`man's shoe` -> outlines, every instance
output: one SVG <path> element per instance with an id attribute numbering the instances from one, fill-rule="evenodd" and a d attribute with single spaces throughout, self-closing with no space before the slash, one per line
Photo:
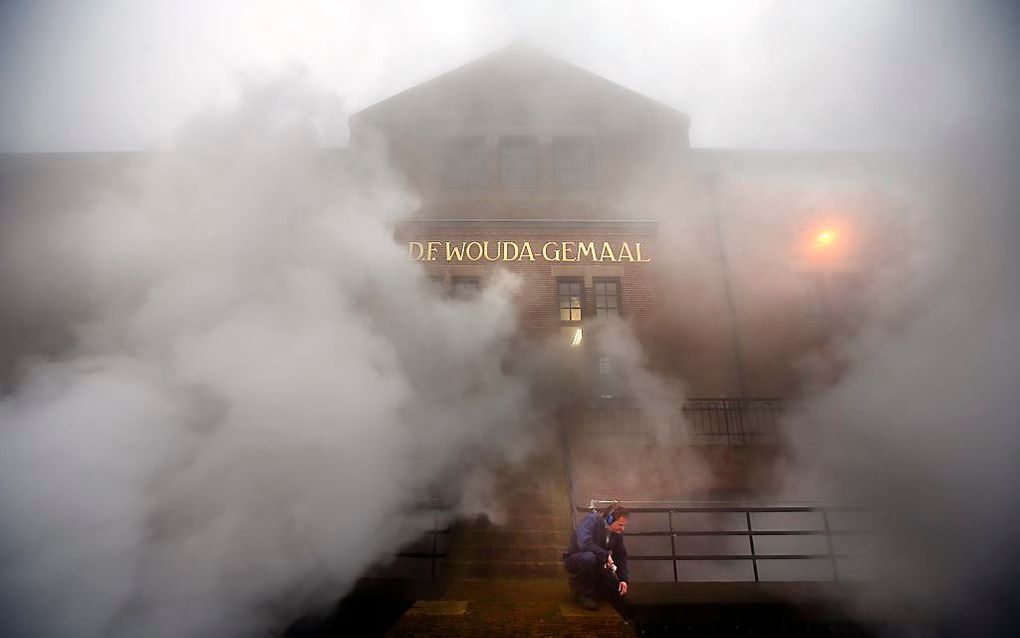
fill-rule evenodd
<path id="1" fill-rule="evenodd" d="M 576 601 L 579 606 L 586 610 L 593 611 L 597 609 L 597 602 L 592 598 L 584 594 L 578 594 Z"/>

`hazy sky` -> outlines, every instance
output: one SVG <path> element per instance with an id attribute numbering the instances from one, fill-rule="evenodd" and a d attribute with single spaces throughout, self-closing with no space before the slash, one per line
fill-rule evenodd
<path id="1" fill-rule="evenodd" d="M 1003 61 L 1018 29 L 1005 3 L 883 0 L 684 2 L 521 2 L 502 0 L 419 2 L 240 1 L 53 0 L 48 2 L 9 1 L 0 5 L 0 151 L 51 151 L 152 148 L 165 145 L 177 126 L 201 108 L 229 104 L 244 78 L 258 78 L 296 68 L 304 69 L 319 88 L 340 95 L 349 110 L 323 126 L 330 144 L 346 144 L 346 115 L 519 38 L 692 115 L 692 141 L 697 146 L 865 148 L 922 144 L 949 122 L 980 115 L 987 87 L 1010 85 L 1008 64 L 996 69 L 986 61 Z M 985 77 L 974 77 L 975 66 L 989 70 Z"/>

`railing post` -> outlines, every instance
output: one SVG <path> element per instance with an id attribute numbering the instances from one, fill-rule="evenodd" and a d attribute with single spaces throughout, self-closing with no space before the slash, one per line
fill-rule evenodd
<path id="1" fill-rule="evenodd" d="M 431 580 L 435 580 L 436 576 L 437 549 L 438 527 L 438 509 L 434 509 L 434 517 L 432 535 L 433 536 L 432 543 L 431 570 Z"/>
<path id="2" fill-rule="evenodd" d="M 674 583 L 678 582 L 678 574 L 675 541 L 675 537 L 672 520 L 673 511 L 671 510 L 667 512 L 670 535 L 671 547 L 671 554 L 674 579 Z"/>
<path id="3" fill-rule="evenodd" d="M 749 545 L 750 549 L 755 582 L 759 582 L 759 574 L 756 559 L 756 554 L 751 519 L 751 514 L 749 510 L 745 510 L 746 525 L 748 534 Z"/>
<path id="4" fill-rule="evenodd" d="M 739 438 L 738 437 L 739 444 L 746 445 L 748 444 L 747 432 L 744 423 L 744 412 L 746 405 L 746 400 L 742 399 L 733 401 L 733 411 L 735 415 L 734 419 Z"/>
<path id="5" fill-rule="evenodd" d="M 836 583 L 840 580 L 837 560 L 833 545 L 830 527 L 826 509 L 821 509 L 822 513 L 828 551 L 833 572 L 833 579 Z"/>

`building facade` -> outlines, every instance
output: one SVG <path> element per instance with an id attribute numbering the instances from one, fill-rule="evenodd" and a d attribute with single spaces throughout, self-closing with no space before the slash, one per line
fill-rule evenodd
<path id="1" fill-rule="evenodd" d="M 887 160 L 861 154 L 691 149 L 687 115 L 541 52 L 514 45 L 373 105 L 351 117 L 351 151 L 382 144 L 421 202 L 413 217 L 397 230 L 397 237 L 440 295 L 471 297 L 506 270 L 521 279 L 517 295 L 520 331 L 529 338 L 557 340 L 562 347 L 579 350 L 586 381 L 566 415 L 569 422 L 642 448 L 642 432 L 654 431 L 662 462 L 681 466 L 691 444 L 703 444 L 698 462 L 708 459 L 712 479 L 689 484 L 683 479 L 663 482 L 651 491 L 675 497 L 697 493 L 747 493 L 761 489 L 778 440 L 774 435 L 783 401 L 839 372 L 830 344 L 855 327 L 875 267 L 895 257 L 900 206 L 889 176 L 899 174 Z M 653 399 L 678 404 L 662 412 L 634 402 L 644 393 L 614 377 L 622 367 L 589 336 L 606 317 L 623 320 L 642 348 L 641 366 L 674 394 Z M 634 476 L 634 497 L 647 496 L 648 477 Z M 673 424 L 647 424 L 657 418 Z"/>

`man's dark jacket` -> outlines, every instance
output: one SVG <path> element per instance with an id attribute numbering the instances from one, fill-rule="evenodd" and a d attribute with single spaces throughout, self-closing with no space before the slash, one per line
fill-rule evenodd
<path id="1" fill-rule="evenodd" d="M 599 564 L 606 564 L 610 550 L 617 569 L 616 576 L 622 581 L 628 581 L 628 574 L 627 553 L 621 534 L 611 533 L 604 517 L 600 513 L 592 512 L 585 517 L 578 525 L 575 531 L 571 536 L 569 548 L 564 553 L 564 558 L 569 555 L 581 552 L 592 552 L 596 557 Z"/>

